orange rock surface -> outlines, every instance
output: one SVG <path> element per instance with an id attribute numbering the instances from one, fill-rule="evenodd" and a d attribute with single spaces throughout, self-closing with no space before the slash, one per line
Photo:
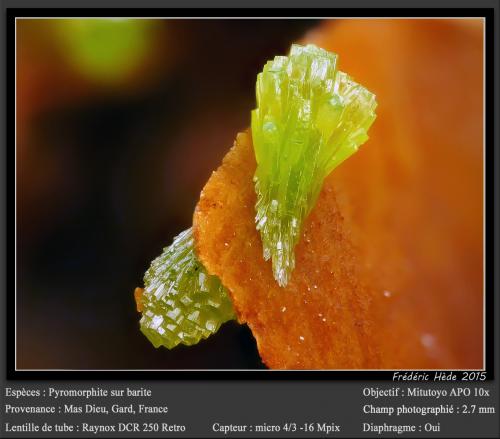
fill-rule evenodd
<path id="1" fill-rule="evenodd" d="M 198 255 L 210 273 L 218 275 L 230 292 L 240 321 L 248 323 L 256 339 L 262 360 L 271 368 L 305 369 L 412 368 L 482 368 L 483 352 L 483 58 L 482 23 L 478 21 L 428 20 L 346 20 L 328 22 L 304 39 L 339 54 L 339 67 L 378 96 L 378 117 L 370 131 L 370 141 L 326 179 L 319 200 L 307 220 L 296 252 L 297 266 L 287 287 L 281 289 L 273 279 L 270 263 L 263 260 L 261 241 L 254 224 L 255 193 L 252 180 L 255 164 L 250 135 L 243 133 L 204 188 L 193 218 Z"/>
<path id="2" fill-rule="evenodd" d="M 137 287 L 134 291 L 134 297 L 136 305 L 137 312 L 142 312 L 143 310 L 142 298 L 144 290 L 143 288 Z"/>

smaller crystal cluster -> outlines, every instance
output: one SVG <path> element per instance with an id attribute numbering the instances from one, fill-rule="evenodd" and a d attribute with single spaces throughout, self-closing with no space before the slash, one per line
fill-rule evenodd
<path id="1" fill-rule="evenodd" d="M 194 243 L 191 229 L 187 229 L 176 237 L 171 246 L 164 249 L 162 254 L 153 261 L 144 278 L 145 288 L 141 299 L 143 311 L 140 322 L 141 330 L 155 347 L 164 346 L 170 349 L 179 344 L 192 345 L 216 332 L 223 323 L 236 317 L 227 291 L 223 286 L 217 276 L 209 275 L 201 263 L 197 258 L 194 249 Z"/>
<path id="2" fill-rule="evenodd" d="M 257 197 L 255 222 L 262 238 L 264 259 L 271 259 L 274 277 L 280 286 L 286 286 L 295 267 L 294 248 L 299 239 L 302 223 L 316 202 L 325 177 L 336 167 L 355 152 L 368 139 L 367 132 L 375 118 L 376 99 L 373 94 L 355 82 L 346 74 L 336 69 L 337 56 L 313 45 L 293 45 L 289 56 L 278 56 L 267 62 L 262 72 L 258 75 L 256 84 L 257 108 L 252 113 L 252 135 L 257 164 L 254 179 Z"/>

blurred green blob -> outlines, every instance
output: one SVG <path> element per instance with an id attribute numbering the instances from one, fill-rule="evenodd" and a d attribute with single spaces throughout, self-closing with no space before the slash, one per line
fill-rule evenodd
<path id="1" fill-rule="evenodd" d="M 193 238 L 191 229 L 187 229 L 176 237 L 171 246 L 165 248 L 161 256 L 154 260 L 144 277 L 145 287 L 141 300 L 143 309 L 140 322 L 141 330 L 155 347 L 164 346 L 171 349 L 179 344 L 192 345 L 216 332 L 224 322 L 235 318 L 233 307 L 227 292 L 217 276 L 209 275 L 204 267 L 195 255 Z"/>
<path id="2" fill-rule="evenodd" d="M 280 286 L 286 286 L 295 266 L 294 248 L 298 241 L 303 222 L 316 202 L 325 177 L 336 167 L 355 152 L 368 139 L 367 132 L 374 120 L 376 104 L 375 95 L 356 83 L 346 74 L 336 69 L 337 56 L 313 45 L 293 45 L 288 57 L 278 56 L 267 62 L 262 72 L 258 75 L 256 84 L 257 108 L 252 113 L 252 134 L 257 166 L 254 178 L 257 197 L 255 222 L 262 238 L 264 259 L 272 259 L 273 275 Z"/>
<path id="3" fill-rule="evenodd" d="M 56 25 L 60 42 L 63 46 L 65 56 L 79 73 L 92 80 L 108 82 L 119 81 L 127 77 L 142 64 L 149 52 L 152 42 L 152 24 L 149 20 L 126 19 L 65 19 L 57 21 Z"/>

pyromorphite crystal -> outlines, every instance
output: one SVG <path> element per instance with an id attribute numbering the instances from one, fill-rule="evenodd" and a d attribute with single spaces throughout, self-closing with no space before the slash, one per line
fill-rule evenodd
<path id="1" fill-rule="evenodd" d="M 324 178 L 337 166 L 356 151 L 358 147 L 368 139 L 367 132 L 375 117 L 376 100 L 373 94 L 355 82 L 346 74 L 336 69 L 337 56 L 313 45 L 292 45 L 289 57 L 279 56 L 267 62 L 262 72 L 258 75 L 256 84 L 257 108 L 252 113 L 252 134 L 257 166 L 254 178 L 257 197 L 255 221 L 262 238 L 264 259 L 271 258 L 274 277 L 280 286 L 287 285 L 295 265 L 294 248 L 299 239 L 303 221 L 314 205 L 321 189 Z"/>
<path id="2" fill-rule="evenodd" d="M 144 277 L 145 287 L 141 297 L 142 315 L 140 322 L 141 330 L 155 347 L 164 346 L 170 349 L 181 343 L 187 345 L 192 345 L 216 332 L 223 323 L 236 317 L 226 289 L 222 285 L 217 276 L 209 275 L 195 254 L 192 230 L 188 229 L 177 236 L 170 247 L 165 248 L 161 256 L 154 260 Z"/>

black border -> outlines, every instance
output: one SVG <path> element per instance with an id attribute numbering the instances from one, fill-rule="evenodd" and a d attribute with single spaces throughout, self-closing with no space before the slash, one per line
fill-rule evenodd
<path id="1" fill-rule="evenodd" d="M 100 8 L 96 9 L 78 8 L 6 8 L 6 66 L 6 109 L 6 191 L 7 211 L 6 245 L 7 249 L 6 266 L 6 348 L 5 364 L 7 380 L 119 380 L 218 379 L 247 380 L 258 379 L 289 380 L 293 379 L 320 380 L 330 379 L 369 380 L 392 380 L 393 371 L 327 371 L 225 370 L 167 370 L 157 371 L 139 370 L 135 371 L 115 370 L 84 371 L 56 370 L 37 371 L 15 369 L 15 268 L 14 264 L 15 242 L 15 134 L 15 17 L 61 17 L 68 16 L 101 17 L 105 16 L 122 17 L 235 17 L 282 17 L 299 18 L 305 16 L 318 17 L 450 17 L 457 18 L 466 17 L 485 18 L 485 131 L 486 150 L 485 165 L 485 231 L 488 238 L 485 243 L 485 320 L 485 368 L 487 380 L 494 379 L 494 267 L 494 233 L 493 220 L 494 198 L 494 119 L 494 59 L 494 8 L 374 8 L 358 9 L 348 8 L 280 9 L 276 8 L 256 9 L 235 9 L 135 8 Z M 427 373 L 432 377 L 435 371 L 417 371 Z M 451 371 L 456 373 L 460 381 L 462 371 Z"/>

